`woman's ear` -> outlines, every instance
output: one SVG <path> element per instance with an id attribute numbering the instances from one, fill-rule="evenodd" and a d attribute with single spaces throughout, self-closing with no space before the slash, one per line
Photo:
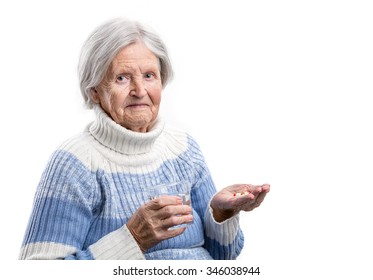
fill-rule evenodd
<path id="1" fill-rule="evenodd" d="M 90 89 L 90 92 L 92 97 L 92 101 L 97 104 L 100 104 L 100 99 L 99 94 L 96 88 L 94 87 Z"/>

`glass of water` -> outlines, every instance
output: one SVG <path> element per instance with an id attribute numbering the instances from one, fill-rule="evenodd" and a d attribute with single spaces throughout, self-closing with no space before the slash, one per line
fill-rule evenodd
<path id="1" fill-rule="evenodd" d="M 176 196 L 181 198 L 182 200 L 182 204 L 185 205 L 192 207 L 191 202 L 191 198 L 190 194 L 191 190 L 191 184 L 188 182 L 186 182 L 182 181 L 184 182 L 179 182 L 163 184 L 150 187 L 147 190 L 148 196 L 150 200 L 155 199 L 161 196 Z M 182 224 L 171 228 L 186 226 L 186 224 Z"/>

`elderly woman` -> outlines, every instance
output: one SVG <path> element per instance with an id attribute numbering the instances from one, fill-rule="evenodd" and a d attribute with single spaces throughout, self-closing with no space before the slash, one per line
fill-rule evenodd
<path id="1" fill-rule="evenodd" d="M 269 189 L 269 185 L 235 184 L 217 192 L 199 147 L 191 136 L 167 125 L 158 116 L 162 91 L 172 76 L 171 64 L 164 44 L 156 34 L 139 23 L 116 18 L 100 26 L 92 33 L 83 46 L 79 63 L 80 88 L 87 106 L 95 111 L 96 119 L 79 135 L 66 141 L 51 156 L 36 192 L 33 208 L 20 253 L 20 259 L 235 259 L 241 252 L 244 242 L 243 234 L 239 226 L 239 212 L 252 210 L 260 205 Z M 190 182 L 192 207 L 182 204 L 182 199 L 176 196 L 162 196 L 150 201 L 147 195 L 148 188 L 160 184 L 184 181 Z"/>

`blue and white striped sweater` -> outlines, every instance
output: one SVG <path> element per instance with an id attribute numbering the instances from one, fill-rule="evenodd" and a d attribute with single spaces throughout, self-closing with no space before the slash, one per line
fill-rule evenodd
<path id="1" fill-rule="evenodd" d="M 116 124 L 101 109 L 96 109 L 97 117 L 96 121 L 89 125 L 82 134 L 67 141 L 53 154 L 43 174 L 36 192 L 33 209 L 20 253 L 20 259 L 235 259 L 243 248 L 243 235 L 239 227 L 237 216 L 223 223 L 217 223 L 213 220 L 209 202 L 216 190 L 200 149 L 194 140 L 187 134 L 166 126 L 160 119 L 150 133 L 143 134 L 129 131 Z M 143 254 L 126 227 L 127 221 L 139 207 L 147 201 L 146 188 L 158 184 L 185 180 L 190 181 L 193 185 L 191 194 L 194 216 L 194 223 L 188 226 L 182 235 L 163 241 Z"/>

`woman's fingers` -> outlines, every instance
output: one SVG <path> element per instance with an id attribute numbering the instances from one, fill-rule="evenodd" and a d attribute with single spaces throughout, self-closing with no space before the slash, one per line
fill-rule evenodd
<path id="1" fill-rule="evenodd" d="M 270 184 L 257 185 L 245 184 L 239 185 L 234 185 L 233 189 L 236 191 L 233 194 L 233 200 L 231 200 L 231 207 L 239 211 L 242 210 L 246 211 L 250 211 L 260 206 L 270 189 Z"/>
<path id="2" fill-rule="evenodd" d="M 166 218 L 174 215 L 178 215 L 187 214 L 192 212 L 192 208 L 188 205 L 183 205 L 181 199 L 180 202 L 176 201 L 171 197 L 161 197 L 163 198 L 158 198 L 147 203 L 147 207 L 148 211 L 152 211 L 156 217 L 162 218 Z"/>
<path id="3" fill-rule="evenodd" d="M 193 220 L 193 216 L 189 214 L 194 210 L 188 205 L 183 205 L 182 201 L 179 197 L 173 196 L 162 196 L 151 201 L 147 203 L 147 209 L 152 213 L 151 215 L 153 223 L 159 227 L 168 229 L 170 227 L 181 224 L 185 223 L 189 223 Z"/>
<path id="4" fill-rule="evenodd" d="M 130 219 L 127 224 L 127 226 L 138 243 L 143 252 L 153 246 L 162 241 L 179 235 L 183 233 L 186 227 L 171 229 L 170 228 L 183 224 L 191 223 L 193 220 L 193 216 L 191 215 L 192 209 L 190 206 L 181 204 L 181 199 L 179 202 L 178 197 L 161 197 L 148 202 L 139 208 Z"/>
<path id="5" fill-rule="evenodd" d="M 180 197 L 174 196 L 160 196 L 160 197 L 153 199 L 146 203 L 147 208 L 150 210 L 158 210 L 166 206 L 171 205 L 182 205 L 182 200 Z"/>
<path id="6" fill-rule="evenodd" d="M 263 192 L 259 193 L 257 197 L 253 200 L 249 202 L 242 207 L 242 210 L 247 211 L 251 211 L 256 208 L 259 207 L 264 200 L 265 197 L 267 193 L 266 191 L 261 191 Z"/>
<path id="7" fill-rule="evenodd" d="M 164 231 L 161 232 L 159 237 L 162 241 L 163 240 L 169 239 L 180 235 L 186 230 L 186 227 L 177 227 L 179 228 L 168 229 Z"/>
<path id="8" fill-rule="evenodd" d="M 193 216 L 190 214 L 181 214 L 179 215 L 174 215 L 164 219 L 160 219 L 159 222 L 160 225 L 163 230 L 169 230 L 170 228 L 184 224 L 188 224 L 192 222 L 193 220 Z"/>

